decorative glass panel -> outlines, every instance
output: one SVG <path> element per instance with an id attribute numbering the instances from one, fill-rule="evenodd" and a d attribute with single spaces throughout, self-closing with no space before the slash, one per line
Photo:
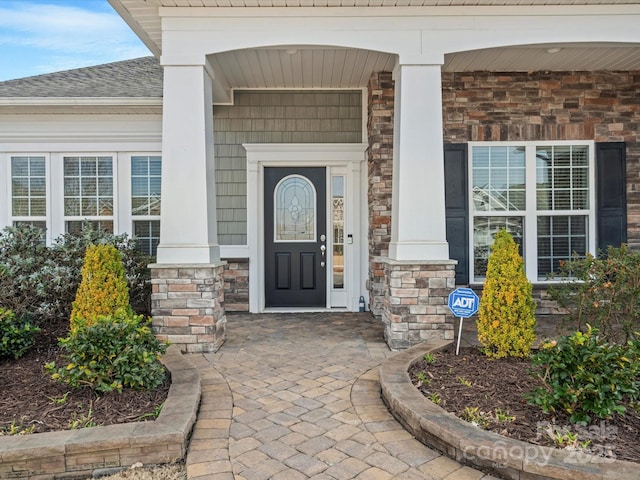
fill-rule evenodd
<path id="1" fill-rule="evenodd" d="M 316 193 L 314 188 L 310 181 L 303 176 L 291 175 L 280 181 L 274 192 L 275 200 L 275 241 L 315 241 Z"/>
<path id="2" fill-rule="evenodd" d="M 485 277 L 491 247 L 493 243 L 495 234 L 500 230 L 505 228 L 513 237 L 520 247 L 520 253 L 522 256 L 523 221 L 523 217 L 505 217 L 489 216 L 485 217 L 475 217 L 473 229 L 474 261 L 474 278 Z"/>
<path id="3" fill-rule="evenodd" d="M 472 194 L 474 210 L 478 212 L 485 211 L 519 211 L 525 209 L 525 151 L 524 147 L 478 146 L 473 148 Z"/>
<path id="4" fill-rule="evenodd" d="M 332 176 L 332 207 L 333 237 L 333 289 L 343 289 L 344 287 L 344 190 L 344 176 Z"/>
<path id="5" fill-rule="evenodd" d="M 588 222 L 586 216 L 540 216 L 537 221 L 538 227 L 538 280 L 546 280 L 549 275 L 559 270 L 560 262 L 571 259 L 575 256 L 584 257 L 587 251 L 587 226 Z"/>

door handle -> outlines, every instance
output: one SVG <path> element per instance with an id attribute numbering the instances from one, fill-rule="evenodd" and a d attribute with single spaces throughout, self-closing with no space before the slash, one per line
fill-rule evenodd
<path id="1" fill-rule="evenodd" d="M 327 246 L 323 245 L 322 244 L 320 248 L 322 257 L 326 256 L 325 255 L 326 247 Z"/>

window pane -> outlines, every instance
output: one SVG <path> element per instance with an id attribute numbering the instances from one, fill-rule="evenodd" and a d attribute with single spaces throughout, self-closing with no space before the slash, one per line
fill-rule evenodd
<path id="1" fill-rule="evenodd" d="M 113 198 L 112 157 L 65 157 L 64 162 L 64 190 L 65 194 L 64 203 L 65 216 L 113 216 Z M 112 221 L 97 221 L 92 221 L 95 225 L 108 231 L 113 231 Z M 76 223 L 66 222 L 71 229 L 76 228 Z"/>
<path id="2" fill-rule="evenodd" d="M 522 255 L 523 217 L 474 217 L 473 239 L 474 251 L 474 276 L 476 280 L 485 276 L 491 247 L 493 243 L 495 234 L 499 231 L 504 228 L 513 236 L 515 241 L 520 245 L 520 254 Z"/>
<path id="3" fill-rule="evenodd" d="M 537 161 L 536 165 L 537 191 L 537 210 L 588 210 L 589 187 L 588 146 L 580 146 L 557 146 L 537 147 L 536 152 Z M 579 194 L 574 193 L 579 190 Z"/>
<path id="4" fill-rule="evenodd" d="M 148 164 L 147 157 L 132 157 L 131 160 L 132 175 L 141 176 L 148 176 Z"/>
<path id="5" fill-rule="evenodd" d="M 157 246 L 159 243 L 160 225 L 160 221 L 156 220 L 150 221 L 134 221 L 134 235 L 137 241 L 137 246 L 138 250 L 146 254 L 155 256 L 157 252 Z"/>
<path id="6" fill-rule="evenodd" d="M 28 185 L 29 181 L 28 178 L 13 178 L 12 183 L 12 192 L 14 197 L 19 196 L 29 196 L 29 189 Z"/>
<path id="7" fill-rule="evenodd" d="M 148 178 L 144 177 L 132 177 L 132 196 L 146 196 L 149 194 L 148 185 Z"/>
<path id="8" fill-rule="evenodd" d="M 83 177 L 97 176 L 96 159 L 94 158 L 89 158 L 83 157 L 81 161 L 80 168 L 80 172 Z"/>
<path id="9" fill-rule="evenodd" d="M 14 216 L 46 216 L 46 169 L 44 157 L 11 157 L 11 178 L 12 214 Z"/>
<path id="10" fill-rule="evenodd" d="M 315 215 L 316 195 L 313 186 L 304 176 L 292 175 L 285 178 L 279 183 L 274 192 L 275 200 L 275 241 L 315 241 Z"/>
<path id="11" fill-rule="evenodd" d="M 513 211 L 524 210 L 526 202 L 525 187 L 525 153 L 524 148 L 518 147 L 473 147 L 472 154 L 472 177 L 474 211 Z"/>
<path id="12" fill-rule="evenodd" d="M 132 177 L 131 181 L 132 197 L 132 215 L 160 215 L 161 175 L 161 159 L 157 156 L 134 156 L 132 159 Z"/>
<path id="13" fill-rule="evenodd" d="M 549 275 L 558 271 L 561 261 L 568 260 L 575 256 L 585 257 L 587 250 L 587 216 L 540 216 L 537 221 L 538 229 L 538 280 L 546 280 Z"/>
<path id="14" fill-rule="evenodd" d="M 333 289 L 343 289 L 344 287 L 344 200 L 344 176 L 332 176 L 332 210 L 333 238 Z"/>
<path id="15" fill-rule="evenodd" d="M 12 215 L 17 216 L 29 216 L 29 202 L 28 198 L 16 198 L 14 197 L 12 201 Z"/>
<path id="16" fill-rule="evenodd" d="M 29 173 L 28 157 L 12 157 L 12 177 L 21 176 L 26 177 Z"/>
<path id="17" fill-rule="evenodd" d="M 64 173 L 65 177 L 72 176 L 79 176 L 80 172 L 79 167 L 79 159 L 76 157 L 64 157 Z"/>
<path id="18" fill-rule="evenodd" d="M 30 202 L 30 216 L 46 216 L 46 198 L 32 198 Z"/>
<path id="19" fill-rule="evenodd" d="M 89 221 L 83 220 L 81 221 L 68 221 L 65 223 L 66 233 L 74 233 L 76 234 L 81 233 L 83 228 L 85 224 L 90 224 L 94 229 L 103 231 L 107 233 L 113 233 L 113 221 Z"/>

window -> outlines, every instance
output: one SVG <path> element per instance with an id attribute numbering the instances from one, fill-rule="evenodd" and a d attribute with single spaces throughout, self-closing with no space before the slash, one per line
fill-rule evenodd
<path id="1" fill-rule="evenodd" d="M 149 255 L 156 255 L 160 237 L 161 182 L 161 156 L 132 156 L 131 161 L 131 198 L 133 222 L 133 232 L 138 242 L 138 248 L 143 252 Z"/>
<path id="2" fill-rule="evenodd" d="M 595 215 L 593 142 L 556 142 L 511 144 L 487 142 L 471 144 L 471 168 L 470 197 L 472 216 L 472 260 L 471 265 L 472 281 L 482 281 L 486 273 L 488 257 L 494 234 L 505 227 L 514 237 L 524 258 L 527 275 L 531 281 L 547 281 L 550 274 L 557 272 L 560 262 L 576 255 L 584 256 L 588 252 L 595 253 Z"/>
<path id="3" fill-rule="evenodd" d="M 46 229 L 47 206 L 46 201 L 46 170 L 45 157 L 39 156 L 20 156 L 11 158 L 11 211 L 14 226 L 25 225 L 30 225 L 41 228 Z"/>
<path id="4" fill-rule="evenodd" d="M 63 165 L 64 173 L 64 215 L 67 232 L 79 231 L 84 221 L 88 221 L 96 227 L 113 233 L 113 216 L 114 212 L 113 191 L 113 161 L 111 156 L 82 156 L 80 157 L 64 157 Z"/>
<path id="5" fill-rule="evenodd" d="M 344 205 L 344 187 L 345 181 L 344 176 L 332 176 L 332 213 L 333 235 L 333 289 L 344 289 L 344 245 L 345 241 L 344 236 L 345 226 Z"/>

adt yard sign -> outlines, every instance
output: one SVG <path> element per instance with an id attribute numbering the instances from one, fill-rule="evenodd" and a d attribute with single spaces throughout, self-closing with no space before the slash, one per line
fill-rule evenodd
<path id="1" fill-rule="evenodd" d="M 459 351 L 463 322 L 463 318 L 467 318 L 478 312 L 479 302 L 479 298 L 474 291 L 469 288 L 458 288 L 451 293 L 448 298 L 448 305 L 450 309 L 455 316 L 460 317 L 459 330 L 456 351 L 456 355 L 458 355 Z"/>
<path id="2" fill-rule="evenodd" d="M 468 318 L 477 312 L 479 304 L 479 298 L 473 290 L 469 288 L 457 288 L 448 296 L 448 305 L 453 314 L 458 317 L 464 318 Z"/>

